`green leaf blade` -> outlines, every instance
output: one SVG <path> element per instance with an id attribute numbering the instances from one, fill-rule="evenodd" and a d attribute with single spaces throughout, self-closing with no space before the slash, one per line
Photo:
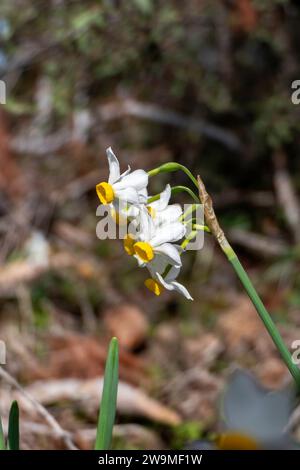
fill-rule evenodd
<path id="1" fill-rule="evenodd" d="M 9 450 L 19 450 L 19 409 L 17 401 L 13 401 L 12 405 L 11 406 L 9 415 L 8 436 L 8 446 Z"/>
<path id="2" fill-rule="evenodd" d="M 117 338 L 112 338 L 109 347 L 105 370 L 102 395 L 98 423 L 95 446 L 95 450 L 109 450 L 111 445 L 113 428 L 115 419 L 117 400 L 119 364 L 119 360 L 118 343 Z"/>

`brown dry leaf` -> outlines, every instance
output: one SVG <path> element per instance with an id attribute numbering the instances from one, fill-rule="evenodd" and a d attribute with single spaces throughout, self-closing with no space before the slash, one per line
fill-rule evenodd
<path id="1" fill-rule="evenodd" d="M 266 359 L 263 363 L 258 365 L 256 369 L 256 372 L 259 378 L 265 386 L 271 388 L 271 389 L 276 388 L 280 388 L 285 385 L 286 382 L 290 379 L 290 375 L 288 370 L 286 366 L 280 358 L 273 357 Z"/>
<path id="2" fill-rule="evenodd" d="M 172 404 L 178 408 L 180 412 L 186 419 L 193 420 L 200 420 L 208 424 L 214 419 L 217 410 L 216 403 L 222 384 L 222 380 L 209 372 L 196 366 L 176 376 L 166 387 L 169 394 L 169 399 Z M 178 399 L 180 396 L 180 402 Z"/>
<path id="3" fill-rule="evenodd" d="M 61 378 L 91 378 L 98 377 L 103 374 L 107 353 L 108 343 L 93 336 L 83 335 L 73 333 L 58 335 L 53 336 L 48 339 L 49 353 L 49 362 L 43 366 L 40 364 L 40 369 L 33 368 L 31 376 L 31 380 Z M 126 351 L 122 351 L 120 355 L 120 377 L 131 383 L 137 384 L 147 382 L 146 366 L 143 361 Z"/>
<path id="4" fill-rule="evenodd" d="M 206 333 L 194 338 L 186 339 L 184 344 L 185 354 L 186 359 L 190 366 L 196 365 L 203 366 L 208 366 L 213 363 L 222 352 L 224 347 L 220 338 L 214 334 L 210 333 Z"/>
<path id="5" fill-rule="evenodd" d="M 126 440 L 127 445 L 131 448 L 138 448 L 146 450 L 161 450 L 165 447 L 162 441 L 156 432 L 138 424 L 120 424 L 113 427 L 113 435 L 114 437 Z M 91 429 L 84 429 L 76 431 L 73 438 L 78 447 L 83 450 L 88 450 L 93 448 L 96 436 L 96 430 L 95 427 Z"/>
<path id="6" fill-rule="evenodd" d="M 26 392 L 32 397 L 40 403 L 45 406 L 64 401 L 76 402 L 78 404 L 82 403 L 83 412 L 89 409 L 91 415 L 96 416 L 101 396 L 101 392 L 103 385 L 103 378 L 97 378 L 86 380 L 71 379 L 55 380 L 45 380 L 36 382 L 25 388 Z M 178 425 L 181 421 L 180 415 L 168 407 L 153 399 L 140 389 L 121 381 L 120 380 L 118 390 L 118 397 L 117 408 L 119 413 L 132 416 L 140 416 L 168 425 Z M 15 391 L 11 394 L 5 395 L 4 391 L 0 391 L 1 405 L 4 409 L 7 400 L 7 407 L 13 396 L 18 401 L 21 409 L 33 418 L 37 412 L 32 404 L 26 400 L 20 392 Z"/>
<path id="7" fill-rule="evenodd" d="M 110 335 L 118 337 L 119 345 L 127 349 L 132 350 L 142 345 L 146 339 L 149 326 L 145 313 L 136 305 L 129 304 L 125 305 L 119 305 L 106 310 L 104 317 L 104 322 Z"/>
<path id="8" fill-rule="evenodd" d="M 223 338 L 230 356 L 235 358 L 251 349 L 253 349 L 261 355 L 269 355 L 273 353 L 274 349 L 272 342 L 267 333 L 256 311 L 247 296 L 239 296 L 237 302 L 228 311 L 221 315 L 217 323 L 217 327 Z"/>

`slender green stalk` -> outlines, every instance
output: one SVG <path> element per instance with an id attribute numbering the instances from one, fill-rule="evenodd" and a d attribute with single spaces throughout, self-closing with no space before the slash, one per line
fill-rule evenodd
<path id="1" fill-rule="evenodd" d="M 175 162 L 169 162 L 167 163 L 162 165 L 154 169 L 149 171 L 148 173 L 149 177 L 157 175 L 161 173 L 172 172 L 176 171 L 181 170 L 187 175 L 196 187 L 198 190 L 198 185 L 196 179 L 189 170 L 185 166 Z"/>
<path id="2" fill-rule="evenodd" d="M 295 381 L 299 390 L 300 390 L 300 371 L 296 365 L 292 361 L 291 355 L 282 338 L 277 328 L 254 287 L 248 275 L 243 267 L 234 251 L 232 249 L 226 256 L 232 265 L 236 273 L 249 297 L 256 309 L 274 343 Z"/>
<path id="3" fill-rule="evenodd" d="M 185 212 L 180 216 L 179 221 L 184 221 L 187 217 L 187 216 L 191 214 L 196 210 L 199 205 L 200 204 L 191 204 Z"/>
<path id="4" fill-rule="evenodd" d="M 191 189 L 185 186 L 177 185 L 179 186 L 176 186 L 172 187 L 172 194 L 176 194 L 184 191 L 188 193 L 192 198 L 195 202 L 199 204 L 199 199 Z"/>
<path id="5" fill-rule="evenodd" d="M 177 186 L 171 187 L 171 191 L 172 195 L 174 195 L 180 192 L 185 192 L 189 194 L 195 202 L 199 204 L 199 200 L 195 193 L 189 188 L 185 186 L 179 186 L 181 185 Z M 149 204 L 160 199 L 160 194 L 157 194 L 147 199 L 149 200 L 146 202 Z"/>
<path id="6" fill-rule="evenodd" d="M 203 231 L 209 233 L 211 233 L 211 231 L 208 226 L 204 225 L 197 224 L 193 224 L 193 229 L 194 229 L 198 231 Z"/>
<path id="7" fill-rule="evenodd" d="M 293 362 L 290 353 L 283 340 L 278 330 L 271 317 L 260 298 L 250 279 L 239 260 L 236 254 L 230 245 L 224 233 L 219 224 L 213 208 L 212 200 L 207 192 L 204 183 L 198 175 L 199 193 L 200 199 L 204 207 L 204 211 L 206 222 L 212 233 L 215 237 L 224 253 L 231 264 L 259 315 L 269 334 L 296 383 L 298 389 L 300 392 L 300 370 Z"/>
<path id="8" fill-rule="evenodd" d="M 199 230 L 194 230 L 190 232 L 189 236 L 185 238 L 181 244 L 181 248 L 184 249 L 187 247 L 187 246 L 191 241 L 197 234 L 197 231 Z"/>
<path id="9" fill-rule="evenodd" d="M 117 398 L 118 382 L 118 370 L 119 366 L 118 353 L 118 342 L 116 338 L 112 338 L 109 347 L 105 370 L 102 395 L 98 423 L 95 446 L 95 450 L 109 450 L 111 445 L 113 428 L 115 419 Z"/>

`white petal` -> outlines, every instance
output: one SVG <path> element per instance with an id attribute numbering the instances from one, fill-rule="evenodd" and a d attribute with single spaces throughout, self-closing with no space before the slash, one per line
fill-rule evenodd
<path id="1" fill-rule="evenodd" d="M 167 274 L 164 278 L 166 282 L 171 282 L 175 280 L 178 276 L 180 272 L 181 268 L 181 266 L 177 266 L 179 265 L 175 266 L 172 266 L 168 273 Z M 163 272 L 160 273 L 163 274 Z"/>
<path id="2" fill-rule="evenodd" d="M 109 147 L 106 151 L 109 167 L 109 176 L 108 180 L 109 184 L 112 184 L 116 182 L 120 177 L 120 167 L 119 162 L 117 158 L 113 152 L 111 147 Z"/>
<path id="3" fill-rule="evenodd" d="M 140 231 L 139 232 L 138 237 L 140 241 L 148 241 L 152 238 L 155 233 L 155 229 L 154 224 L 152 218 L 147 210 L 144 206 L 140 206 L 141 208 L 139 218 Z"/>
<path id="4" fill-rule="evenodd" d="M 158 254 L 157 253 L 162 255 L 167 259 L 168 263 L 180 267 L 182 264 L 179 252 L 178 254 L 178 251 L 175 246 L 170 243 L 165 243 L 160 245 L 154 249 L 155 254 Z"/>
<path id="5" fill-rule="evenodd" d="M 175 281 L 169 283 L 165 281 L 159 273 L 156 273 L 159 281 L 167 290 L 171 291 L 175 290 L 182 294 L 184 296 L 189 300 L 193 300 L 193 299 L 186 288 L 181 284 Z"/>
<path id="6" fill-rule="evenodd" d="M 151 244 L 155 247 L 160 245 L 164 243 L 173 242 L 177 241 L 182 238 L 185 234 L 186 230 L 185 226 L 181 223 L 177 222 L 178 223 L 175 223 L 164 225 L 158 228 L 156 226 L 156 232 L 154 236 L 151 240 Z"/>
<path id="7" fill-rule="evenodd" d="M 175 290 L 180 293 L 189 300 L 194 300 L 193 298 L 185 287 L 181 284 L 176 281 L 172 281 L 172 285 L 173 285 Z"/>
<path id="8" fill-rule="evenodd" d="M 142 188 L 144 189 L 138 190 L 138 191 L 140 202 L 141 204 L 145 204 L 147 201 L 148 197 L 148 193 L 147 188 Z"/>
<path id="9" fill-rule="evenodd" d="M 162 211 L 166 209 L 168 205 L 171 195 L 171 188 L 169 184 L 168 184 L 165 189 L 165 190 L 160 193 L 160 197 L 158 200 L 154 201 L 148 205 L 157 211 Z"/>
<path id="10" fill-rule="evenodd" d="M 126 175 L 119 180 L 114 186 L 117 189 L 123 189 L 128 187 L 132 187 L 136 189 L 137 190 L 141 190 L 145 188 L 147 186 L 148 182 L 148 175 L 145 171 L 140 169 L 141 170 L 136 170 L 131 173 Z"/>
<path id="11" fill-rule="evenodd" d="M 165 270 L 169 263 L 167 258 L 163 255 L 157 254 L 151 262 L 147 263 L 147 267 L 152 277 L 155 278 L 156 276 L 156 272 L 163 274 Z"/>
<path id="12" fill-rule="evenodd" d="M 172 204 L 162 211 L 157 213 L 155 220 L 156 225 L 169 224 L 178 221 L 180 217 L 182 214 L 182 209 L 180 205 L 178 204 Z"/>
<path id="13" fill-rule="evenodd" d="M 113 186 L 116 197 L 118 198 L 122 201 L 126 201 L 133 204 L 138 204 L 139 202 L 139 198 L 138 193 L 135 188 L 130 187 L 120 190 L 116 190 L 115 185 Z"/>
<path id="14" fill-rule="evenodd" d="M 172 283 L 170 283 L 166 282 L 162 276 L 161 276 L 157 271 L 156 276 L 158 280 L 166 289 L 170 291 L 174 290 L 174 287 Z"/>
<path id="15" fill-rule="evenodd" d="M 127 208 L 126 212 L 128 217 L 135 218 L 137 218 L 139 216 L 140 212 L 140 205 L 130 204 Z"/>
<path id="16" fill-rule="evenodd" d="M 131 172 L 131 167 L 128 165 L 127 171 L 126 169 L 120 176 L 120 178 L 123 178 L 124 177 Z"/>

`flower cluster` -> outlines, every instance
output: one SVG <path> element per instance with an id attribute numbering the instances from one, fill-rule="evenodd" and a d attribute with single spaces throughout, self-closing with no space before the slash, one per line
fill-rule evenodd
<path id="1" fill-rule="evenodd" d="M 158 197 L 148 197 L 148 174 L 142 169 L 131 171 L 130 167 L 121 175 L 119 162 L 112 149 L 108 147 L 107 154 L 109 169 L 108 181 L 97 184 L 96 191 L 101 203 L 108 206 L 115 221 L 119 223 L 126 223 L 127 231 L 124 241 L 124 248 L 127 254 L 135 258 L 139 267 L 147 268 L 150 275 L 145 282 L 145 286 L 156 295 L 160 295 L 163 289 L 178 291 L 188 299 L 193 299 L 185 287 L 176 280 L 182 267 L 181 255 L 185 248 L 175 243 L 186 237 L 186 226 L 183 221 L 183 212 L 180 204 L 169 204 L 171 196 L 171 188 L 169 184 Z"/>

